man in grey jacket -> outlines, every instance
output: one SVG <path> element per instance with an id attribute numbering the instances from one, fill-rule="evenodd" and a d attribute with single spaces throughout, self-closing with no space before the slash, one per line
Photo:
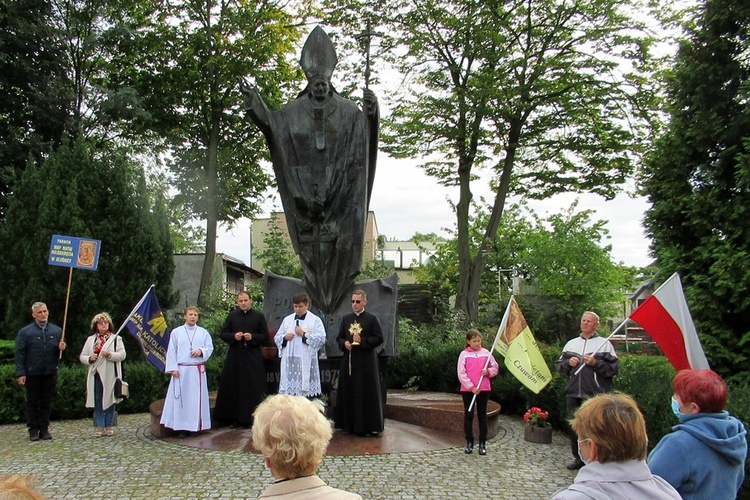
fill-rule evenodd
<path id="1" fill-rule="evenodd" d="M 48 430 L 53 396 L 57 379 L 58 363 L 60 352 L 66 349 L 66 345 L 62 338 L 62 329 L 48 321 L 49 313 L 46 305 L 40 301 L 32 305 L 32 314 L 34 321 L 20 330 L 17 335 L 15 346 L 15 361 L 17 382 L 26 387 L 27 411 L 27 423 L 30 441 L 48 440 L 53 438 Z"/>

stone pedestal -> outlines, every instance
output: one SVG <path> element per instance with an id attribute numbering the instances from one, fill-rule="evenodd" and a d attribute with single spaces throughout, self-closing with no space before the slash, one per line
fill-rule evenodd
<path id="1" fill-rule="evenodd" d="M 553 430 L 551 426 L 542 427 L 526 424 L 524 430 L 524 440 L 534 443 L 545 444 L 550 444 L 552 440 L 552 434 Z"/>

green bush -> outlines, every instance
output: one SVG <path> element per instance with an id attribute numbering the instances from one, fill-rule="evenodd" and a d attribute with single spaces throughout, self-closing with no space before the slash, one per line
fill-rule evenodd
<path id="1" fill-rule="evenodd" d="M 132 413 L 140 413 L 147 412 L 150 404 L 155 401 L 164 398 L 168 387 L 170 376 L 164 373 L 160 373 L 154 366 L 145 361 L 130 362 L 124 361 L 123 365 L 124 379 L 128 382 L 130 390 L 130 396 L 118 405 L 118 412 L 125 414 Z"/>
<path id="2" fill-rule="evenodd" d="M 0 364 L 10 363 L 14 363 L 14 356 L 15 340 L 6 340 L 0 339 Z"/>
<path id="3" fill-rule="evenodd" d="M 15 364 L 0 364 L 0 379 L 7 382 L 0 384 L 0 424 L 4 424 L 21 422 L 25 422 L 25 395 L 24 388 L 16 383 L 15 368 Z"/>
<path id="4" fill-rule="evenodd" d="M 118 405 L 118 413 L 138 413 L 147 412 L 150 403 L 164 397 L 170 376 L 159 372 L 150 364 L 144 361 L 126 362 L 123 366 L 125 380 L 129 383 L 131 396 Z M 86 378 L 87 366 L 80 364 L 62 364 L 59 369 L 56 389 L 53 401 L 51 418 L 54 420 L 88 418 L 92 413 L 92 408 L 85 408 L 86 392 Z M 0 424 L 25 422 L 25 390 L 15 382 L 15 366 L 10 364 L 2 364 L 0 368 L 0 377 L 13 383 L 0 384 Z"/>
<path id="5" fill-rule="evenodd" d="M 646 421 L 649 440 L 649 449 L 653 448 L 663 436 L 671 431 L 672 426 L 677 423 L 670 405 L 672 394 L 672 380 L 676 372 L 664 356 L 627 355 L 620 355 L 620 370 L 618 375 L 614 378 L 613 389 L 630 395 L 637 401 Z"/>
<path id="6" fill-rule="evenodd" d="M 750 378 L 744 377 L 738 377 L 736 381 L 730 382 L 729 387 L 730 391 L 727 409 L 731 414 L 742 421 L 746 429 L 750 430 Z M 745 480 L 742 488 L 738 496 L 741 500 L 750 498 L 750 460 L 746 460 L 745 465 Z"/>

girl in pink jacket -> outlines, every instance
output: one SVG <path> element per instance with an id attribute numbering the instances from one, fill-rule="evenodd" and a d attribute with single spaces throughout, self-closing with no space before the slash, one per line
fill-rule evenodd
<path id="1" fill-rule="evenodd" d="M 474 444 L 473 427 L 473 417 L 476 410 L 478 416 L 479 430 L 479 455 L 486 455 L 486 441 L 488 432 L 487 415 L 487 405 L 491 388 L 490 378 L 496 377 L 499 370 L 499 365 L 489 351 L 482 347 L 482 340 L 481 333 L 475 329 L 469 329 L 466 335 L 467 346 L 461 353 L 458 360 L 457 373 L 461 386 L 460 390 L 463 398 L 464 408 L 464 430 L 467 443 L 464 453 L 472 454 Z M 476 400 L 471 410 L 468 409 L 476 394 Z"/>

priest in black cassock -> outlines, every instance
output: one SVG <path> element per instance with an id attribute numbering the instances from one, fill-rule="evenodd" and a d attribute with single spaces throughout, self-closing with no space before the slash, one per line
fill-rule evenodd
<path id="1" fill-rule="evenodd" d="M 384 339 L 380 322 L 376 316 L 364 310 L 367 303 L 365 291 L 354 290 L 351 302 L 353 312 L 343 317 L 337 339 L 338 346 L 344 352 L 340 369 L 336 404 L 334 414 L 335 427 L 342 429 L 345 434 L 352 433 L 367 436 L 382 432 L 384 428 L 383 405 L 377 353 L 375 349 L 383 343 Z"/>
<path id="2" fill-rule="evenodd" d="M 233 427 L 250 427 L 252 423 L 252 415 L 256 407 L 267 395 L 267 380 L 261 348 L 269 339 L 267 323 L 263 314 L 251 309 L 252 301 L 247 291 L 238 293 L 237 300 L 238 308 L 229 313 L 221 329 L 220 336 L 229 346 L 220 380 L 213 416 L 215 420 Z"/>

